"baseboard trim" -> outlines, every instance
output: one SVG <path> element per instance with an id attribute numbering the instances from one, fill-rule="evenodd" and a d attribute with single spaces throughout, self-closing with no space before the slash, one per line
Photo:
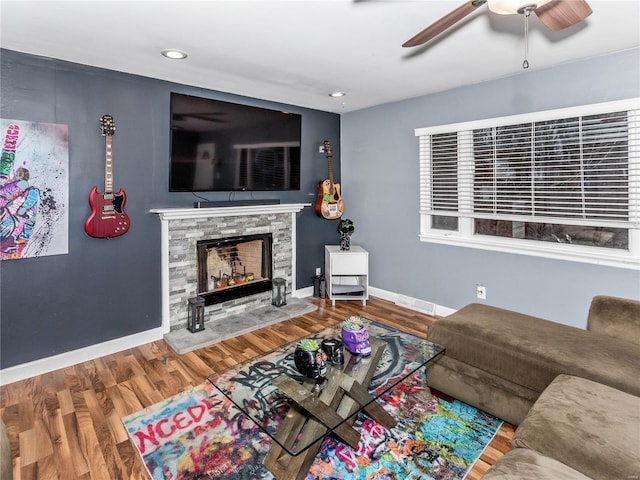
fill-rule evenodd
<path id="1" fill-rule="evenodd" d="M 418 305 L 426 302 L 426 301 L 412 297 L 410 297 L 370 286 L 369 291 L 370 295 L 395 303 L 403 307 L 440 317 L 447 316 L 455 312 L 457 310 L 441 305 L 432 303 L 434 306 L 434 311 L 427 312 L 423 309 L 412 306 L 411 303 Z M 400 302 L 398 301 L 401 296 L 404 301 Z"/>
<path id="2" fill-rule="evenodd" d="M 153 329 L 75 350 L 0 370 L 0 385 L 5 385 L 63 368 L 74 365 L 107 355 L 155 341 L 163 338 L 162 327 Z"/>
<path id="3" fill-rule="evenodd" d="M 311 287 L 306 287 L 299 289 L 294 292 L 293 292 L 292 296 L 296 298 L 303 298 L 312 297 L 313 295 L 313 286 L 309 286 Z"/>
<path id="4" fill-rule="evenodd" d="M 163 327 L 153 329 L 87 347 L 0 370 L 0 385 L 5 385 L 63 368 L 64 368 L 107 355 L 155 341 L 163 339 Z M 399 294 L 374 287 L 369 287 L 369 294 L 388 301 L 397 302 Z M 298 299 L 313 296 L 313 286 L 295 290 L 292 295 Z M 435 316 L 446 316 L 457 311 L 447 307 L 435 304 Z M 411 297 L 403 296 L 404 301 L 402 306 L 411 309 L 406 300 L 412 300 L 417 304 L 425 301 Z M 414 308 L 414 310 L 421 311 L 420 309 Z"/>

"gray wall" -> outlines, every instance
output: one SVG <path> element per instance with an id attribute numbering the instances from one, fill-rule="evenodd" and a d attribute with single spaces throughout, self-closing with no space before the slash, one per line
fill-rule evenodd
<path id="1" fill-rule="evenodd" d="M 271 108 L 282 108 L 278 104 L 211 91 L 1 50 L 0 118 L 67 124 L 69 129 L 69 254 L 0 262 L 0 367 L 5 368 L 155 328 L 161 325 L 160 220 L 148 209 L 162 207 L 191 208 L 195 199 L 190 193 L 168 193 L 169 139 L 169 93 L 173 91 Z M 339 115 L 286 105 L 286 110 L 303 114 L 301 191 L 292 192 L 258 192 L 253 198 L 280 198 L 283 203 L 315 203 L 318 182 L 327 176 L 326 157 L 317 151 L 324 138 L 332 143 L 337 182 L 340 178 Z M 113 140 L 115 189 L 123 188 L 127 195 L 126 211 L 131 218 L 131 228 L 124 236 L 108 240 L 91 238 L 84 233 L 83 224 L 89 214 L 88 193 L 94 184 L 102 191 L 104 183 L 104 142 L 97 123 L 104 113 L 114 115 L 116 130 Z M 297 242 L 297 270 L 298 288 L 311 285 L 316 266 L 323 265 L 323 244 L 337 242 L 335 223 L 318 218 L 310 206 L 298 215 Z M 227 200 L 228 193 L 205 194 L 210 200 Z M 249 193 L 239 193 L 235 199 L 251 198 Z"/>
<path id="2" fill-rule="evenodd" d="M 370 253 L 370 283 L 378 288 L 418 298 L 456 309 L 476 301 L 475 286 L 479 281 L 487 287 L 487 304 L 508 308 L 575 326 L 584 327 L 591 297 L 599 293 L 640 299 L 640 275 L 638 271 L 419 242 L 419 190 L 418 139 L 414 135 L 415 128 L 630 98 L 640 96 L 640 56 L 638 48 L 633 50 L 544 70 L 531 69 L 518 75 L 342 115 L 342 189 L 347 216 L 355 222 L 356 230 L 351 242 L 363 245 Z M 424 75 L 436 74 L 427 70 Z"/>
<path id="3" fill-rule="evenodd" d="M 160 326 L 160 221 L 148 209 L 158 207 L 190 207 L 194 199 L 190 194 L 167 193 L 169 135 L 169 91 L 173 91 L 274 108 L 277 104 L 1 50 L 0 117 L 69 124 L 70 184 L 69 254 L 0 262 L 0 367 L 5 368 Z M 638 49 L 547 70 L 531 70 L 516 76 L 346 114 L 342 116 L 290 106 L 286 109 L 303 114 L 302 186 L 300 192 L 256 193 L 255 198 L 279 198 L 284 202 L 314 202 L 318 180 L 326 177 L 326 157 L 316 149 L 325 137 L 332 143 L 336 181 L 341 181 L 347 217 L 355 221 L 356 231 L 351 241 L 370 250 L 371 286 L 456 308 L 475 301 L 475 283 L 487 285 L 488 303 L 583 327 L 591 295 L 604 293 L 640 299 L 640 274 L 636 271 L 424 243 L 418 241 L 418 144 L 414 128 L 640 96 L 640 57 Z M 84 234 L 83 223 L 90 211 L 86 196 L 93 185 L 103 185 L 104 142 L 98 131 L 98 119 L 107 112 L 114 116 L 117 128 L 114 138 L 115 187 L 127 191 L 126 210 L 133 222 L 128 234 L 112 240 L 93 239 Z M 337 242 L 336 223 L 320 219 L 308 207 L 298 216 L 298 287 L 310 286 L 315 267 L 323 265 L 323 244 Z M 224 200 L 228 194 L 209 194 L 209 199 Z"/>

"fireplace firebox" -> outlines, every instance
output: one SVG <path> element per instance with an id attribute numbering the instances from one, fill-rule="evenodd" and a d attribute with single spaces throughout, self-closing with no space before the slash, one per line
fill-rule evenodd
<path id="1" fill-rule="evenodd" d="M 272 233 L 267 233 L 198 241 L 196 245 L 198 264 L 198 295 L 204 298 L 206 306 L 272 290 Z"/>

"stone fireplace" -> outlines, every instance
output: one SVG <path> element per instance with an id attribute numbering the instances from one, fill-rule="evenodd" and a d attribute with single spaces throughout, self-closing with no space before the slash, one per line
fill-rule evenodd
<path id="1" fill-rule="evenodd" d="M 222 321 L 225 317 L 269 305 L 271 301 L 271 279 L 276 278 L 285 278 L 288 292 L 296 292 L 295 270 L 296 213 L 309 204 L 270 204 L 260 205 L 183 209 L 152 209 L 152 213 L 158 214 L 161 220 L 162 264 L 162 325 L 164 333 L 186 327 L 188 311 L 188 299 L 199 294 L 205 298 L 205 323 Z M 215 280 L 226 283 L 224 288 L 215 288 Z M 257 260 L 258 253 L 261 257 L 270 254 L 270 260 Z M 204 261 L 206 273 L 202 273 Z"/>
<path id="2" fill-rule="evenodd" d="M 205 306 L 220 303 L 271 290 L 272 286 L 272 233 L 258 234 L 197 241 L 198 295 L 205 299 Z"/>

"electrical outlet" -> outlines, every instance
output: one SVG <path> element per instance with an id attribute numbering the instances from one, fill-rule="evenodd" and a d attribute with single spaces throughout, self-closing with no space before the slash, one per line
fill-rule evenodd
<path id="1" fill-rule="evenodd" d="M 485 286 L 481 284 L 477 284 L 476 287 L 476 295 L 478 299 L 486 299 L 486 288 Z"/>

